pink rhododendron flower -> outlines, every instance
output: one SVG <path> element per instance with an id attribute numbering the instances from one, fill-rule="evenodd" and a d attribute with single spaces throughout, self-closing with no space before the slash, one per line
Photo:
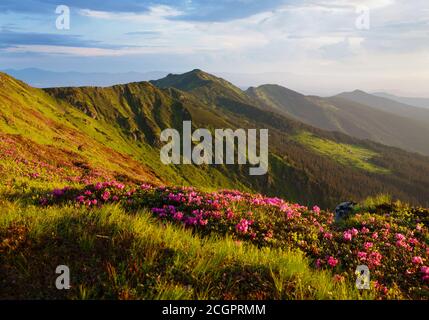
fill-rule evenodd
<path id="1" fill-rule="evenodd" d="M 396 240 L 401 241 L 405 240 L 406 238 L 405 236 L 399 233 L 398 232 L 395 236 Z"/>
<path id="2" fill-rule="evenodd" d="M 422 272 L 420 273 L 427 274 L 429 275 L 429 267 L 427 266 L 422 266 L 420 270 Z"/>
<path id="3" fill-rule="evenodd" d="M 357 255 L 359 260 L 364 261 L 367 259 L 367 253 L 365 252 L 358 252 L 358 253 Z"/>
<path id="4" fill-rule="evenodd" d="M 331 267 L 335 267 L 338 263 L 338 260 L 331 256 L 330 256 L 327 261 L 328 263 Z"/>
<path id="5" fill-rule="evenodd" d="M 105 191 L 102 195 L 101 198 L 105 201 L 107 201 L 110 197 L 110 193 L 109 191 Z"/>
<path id="6" fill-rule="evenodd" d="M 181 221 L 183 218 L 183 213 L 181 212 L 176 212 L 173 214 L 173 218 L 176 220 Z"/>
<path id="7" fill-rule="evenodd" d="M 369 254 L 368 261 L 371 266 L 379 266 L 381 265 L 382 255 L 378 252 L 373 252 Z"/>
<path id="8" fill-rule="evenodd" d="M 422 258 L 423 257 L 417 256 L 413 257 L 412 260 L 413 264 L 423 264 L 424 262 Z"/>
<path id="9" fill-rule="evenodd" d="M 242 220 L 236 225 L 236 228 L 237 232 L 244 234 L 247 233 L 249 225 L 250 225 L 248 220 L 244 219 L 240 219 Z"/>
<path id="10" fill-rule="evenodd" d="M 326 239 L 327 239 L 331 240 L 333 237 L 332 233 L 324 233 L 323 237 Z"/>
<path id="11" fill-rule="evenodd" d="M 343 233 L 343 236 L 344 240 L 349 241 L 353 240 L 352 239 L 352 234 L 350 232 L 346 231 Z"/>
<path id="12" fill-rule="evenodd" d="M 367 250 L 373 247 L 373 243 L 369 242 L 365 242 L 364 245 L 365 250 Z"/>
<path id="13" fill-rule="evenodd" d="M 317 215 L 319 215 L 321 211 L 320 207 L 316 206 L 313 207 L 313 212 Z"/>

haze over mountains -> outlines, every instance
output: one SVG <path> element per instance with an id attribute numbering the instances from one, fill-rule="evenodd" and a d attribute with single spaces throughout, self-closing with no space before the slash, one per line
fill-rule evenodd
<path id="1" fill-rule="evenodd" d="M 376 92 L 378 93 L 374 93 L 374 95 L 392 100 L 405 104 L 412 106 L 423 108 L 428 108 L 429 110 L 429 98 L 415 97 L 404 97 L 391 94 L 383 92 Z"/>
<path id="2" fill-rule="evenodd" d="M 361 140 L 351 136 L 361 134 L 376 141 L 379 135 L 393 143 L 399 136 L 394 129 L 389 131 L 389 121 L 397 121 L 407 140 L 400 140 L 405 145 L 413 141 L 407 133 L 414 120 L 383 111 L 339 97 L 328 98 L 308 97 L 278 86 L 264 86 L 243 91 L 227 81 L 199 70 L 179 75 L 170 75 L 157 81 L 132 83 L 103 88 L 94 87 L 35 89 L 2 73 L 0 87 L 0 128 L 3 134 L 21 137 L 17 144 L 31 145 L 33 150 L 45 150 L 46 146 L 52 146 L 78 167 L 91 172 L 100 167 L 114 176 L 125 176 L 131 179 L 156 181 L 176 185 L 191 185 L 211 189 L 234 188 L 285 197 L 306 204 L 318 204 L 329 207 L 345 199 L 362 199 L 373 194 L 388 193 L 397 198 L 418 204 L 427 204 L 429 197 L 429 158 L 367 140 Z M 250 177 L 246 166 L 211 165 L 207 166 L 163 166 L 159 157 L 159 134 L 165 128 L 175 128 L 181 132 L 183 120 L 191 120 L 194 128 L 230 128 L 234 129 L 267 128 L 270 133 L 269 173 L 265 176 Z M 425 150 L 423 139 L 412 148 Z M 417 133 L 424 138 L 429 135 L 419 127 Z M 46 150 L 44 156 L 50 158 L 50 153 Z"/>
<path id="3" fill-rule="evenodd" d="M 135 72 L 113 73 L 104 72 L 96 73 L 74 72 L 70 71 L 58 72 L 51 71 L 35 68 L 28 68 L 24 69 L 7 69 L 2 71 L 35 87 L 42 88 L 52 87 L 85 86 L 108 86 L 139 81 L 146 81 L 167 76 L 167 72 L 158 71 L 146 72 Z"/>

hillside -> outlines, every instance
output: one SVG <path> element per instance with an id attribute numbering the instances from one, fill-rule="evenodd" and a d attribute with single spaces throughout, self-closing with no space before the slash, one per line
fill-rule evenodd
<path id="1" fill-rule="evenodd" d="M 254 99 L 264 110 L 271 110 L 324 130 L 337 131 L 361 139 L 365 139 L 400 148 L 409 151 L 429 155 L 429 112 L 425 110 L 406 106 L 400 106 L 395 102 L 380 100 L 367 94 L 355 92 L 355 95 L 343 94 L 329 98 L 322 98 L 314 96 L 306 96 L 277 85 L 266 85 L 256 88 L 249 88 L 246 93 Z M 358 94 L 368 99 L 354 99 Z"/>
<path id="2" fill-rule="evenodd" d="M 350 218 L 340 223 L 334 222 L 333 214 L 317 207 L 309 208 L 282 200 L 232 191 L 205 193 L 192 188 L 155 187 L 150 185 L 123 185 L 113 180 L 74 188 L 56 189 L 33 198 L 1 201 L 2 214 L 0 218 L 0 298 L 43 299 L 218 299 L 428 299 L 429 271 L 426 266 L 428 245 L 428 211 L 420 208 L 412 208 L 400 203 L 390 204 L 375 200 L 362 204 Z M 74 274 L 71 289 L 59 291 L 54 287 L 55 274 L 47 275 L 45 270 L 54 270 L 58 264 L 68 265 Z M 354 288 L 356 266 L 364 262 L 371 270 L 370 290 L 359 291 Z"/>
<path id="3" fill-rule="evenodd" d="M 428 199 L 429 171 L 429 159 L 366 141 L 358 140 L 344 135 L 322 131 L 280 115 L 265 111 L 251 104 L 252 100 L 239 89 L 223 80 L 197 70 L 186 74 L 166 77 L 173 87 L 178 82 L 177 88 L 157 88 L 152 83 L 142 82 L 103 88 L 96 87 L 60 88 L 41 90 L 32 88 L 5 75 L 7 89 L 1 97 L 4 101 L 2 131 L 11 134 L 19 133 L 22 137 L 43 145 L 51 145 L 72 151 L 79 155 L 85 155 L 92 161 L 98 161 L 99 168 L 107 168 L 117 162 L 117 172 L 129 172 L 128 176 L 139 177 L 127 168 L 128 162 L 106 160 L 110 152 L 96 151 L 101 147 L 110 149 L 124 157 L 130 157 L 149 178 L 173 185 L 190 185 L 212 190 L 223 188 L 234 188 L 247 191 L 252 190 L 274 196 L 280 196 L 309 205 L 318 204 L 324 207 L 332 207 L 345 199 L 360 200 L 375 194 L 388 193 L 394 197 L 416 204 L 426 204 Z M 249 176 L 247 167 L 219 165 L 205 166 L 165 166 L 160 162 L 159 153 L 160 144 L 157 138 L 163 129 L 172 127 L 181 130 L 181 123 L 183 119 L 192 120 L 194 128 L 268 128 L 270 132 L 270 168 L 267 176 Z M 11 101 L 20 101 L 22 96 L 30 106 L 30 101 L 36 101 L 29 110 L 23 102 L 20 116 L 14 115 Z M 54 125 L 44 126 L 39 117 L 48 116 Z M 72 132 L 68 133 L 63 129 L 53 133 L 54 128 L 69 128 Z M 26 125 L 16 122 L 23 117 Z M 88 156 L 93 152 L 101 157 Z M 200 101 L 211 101 L 210 106 Z M 184 93 L 180 88 L 190 90 Z"/>
<path id="4" fill-rule="evenodd" d="M 170 76 L 169 87 L 158 88 L 148 81 L 103 88 L 95 87 L 36 89 L 0 73 L 0 299 L 386 299 L 427 299 L 429 274 L 427 267 L 428 233 L 428 210 L 383 197 L 364 200 L 370 195 L 389 193 L 395 198 L 421 205 L 427 204 L 429 185 L 429 158 L 342 134 L 323 131 L 254 105 L 252 99 L 231 84 L 198 70 L 185 75 Z M 270 132 L 270 169 L 267 176 L 249 177 L 246 166 L 164 166 L 159 159 L 160 144 L 157 137 L 164 128 L 181 128 L 181 120 L 192 120 L 194 128 L 268 128 Z M 47 275 L 45 270 L 54 270 L 58 264 L 67 264 L 73 272 L 72 289 L 59 292 L 54 286 L 56 274 Z M 360 201 L 350 218 L 336 222 L 331 210 L 320 210 L 349 199 Z M 355 290 L 355 267 L 363 262 L 371 268 L 371 290 L 363 292 Z M 174 86 L 178 80 L 182 89 Z"/>

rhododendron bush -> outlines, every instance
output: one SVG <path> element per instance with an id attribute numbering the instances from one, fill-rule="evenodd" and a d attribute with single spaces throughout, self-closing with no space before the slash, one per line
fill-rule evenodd
<path id="1" fill-rule="evenodd" d="M 208 193 L 200 192 L 192 188 L 157 187 L 146 184 L 139 186 L 132 185 L 128 186 L 114 181 L 88 185 L 82 189 L 56 189 L 50 194 L 40 199 L 40 205 L 51 205 L 69 203 L 75 206 L 98 207 L 108 203 L 115 203 L 127 209 L 131 214 L 141 208 L 149 208 L 155 216 L 162 221 L 182 225 L 202 235 L 218 234 L 233 236 L 237 242 L 247 241 L 259 246 L 282 247 L 301 250 L 310 258 L 315 268 L 331 270 L 335 281 L 348 281 L 353 284 L 356 280 L 355 270 L 358 265 L 367 265 L 371 274 L 371 287 L 379 298 L 428 298 L 429 271 L 428 246 L 429 233 L 428 228 L 429 216 L 426 210 L 399 206 L 376 207 L 370 210 L 359 210 L 347 220 L 335 222 L 333 213 L 322 210 L 316 206 L 310 208 L 275 198 L 271 198 L 234 191 L 223 191 Z"/>

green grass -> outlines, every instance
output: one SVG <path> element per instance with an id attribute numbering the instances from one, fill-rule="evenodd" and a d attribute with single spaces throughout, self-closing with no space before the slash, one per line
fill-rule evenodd
<path id="1" fill-rule="evenodd" d="M 297 251 L 264 248 L 260 249 L 250 244 L 238 243 L 229 238 L 201 238 L 188 230 L 168 224 L 161 224 L 144 211 L 129 215 L 117 206 L 107 206 L 101 209 L 92 210 L 69 207 L 38 208 L 17 202 L 1 201 L 0 229 L 1 275 L 0 298 L 37 298 L 100 299 L 351 299 L 362 298 L 355 289 L 333 281 L 330 273 L 311 269 L 306 258 Z M 72 288 L 68 292 L 55 290 L 55 266 L 62 264 L 70 266 Z"/>
<path id="2" fill-rule="evenodd" d="M 376 152 L 363 148 L 363 147 L 335 142 L 330 140 L 317 137 L 307 132 L 303 132 L 294 137 L 295 140 L 307 146 L 320 154 L 328 157 L 346 166 L 350 166 L 373 173 L 385 174 L 389 174 L 390 171 L 374 164 L 370 161 L 378 156 Z"/>

